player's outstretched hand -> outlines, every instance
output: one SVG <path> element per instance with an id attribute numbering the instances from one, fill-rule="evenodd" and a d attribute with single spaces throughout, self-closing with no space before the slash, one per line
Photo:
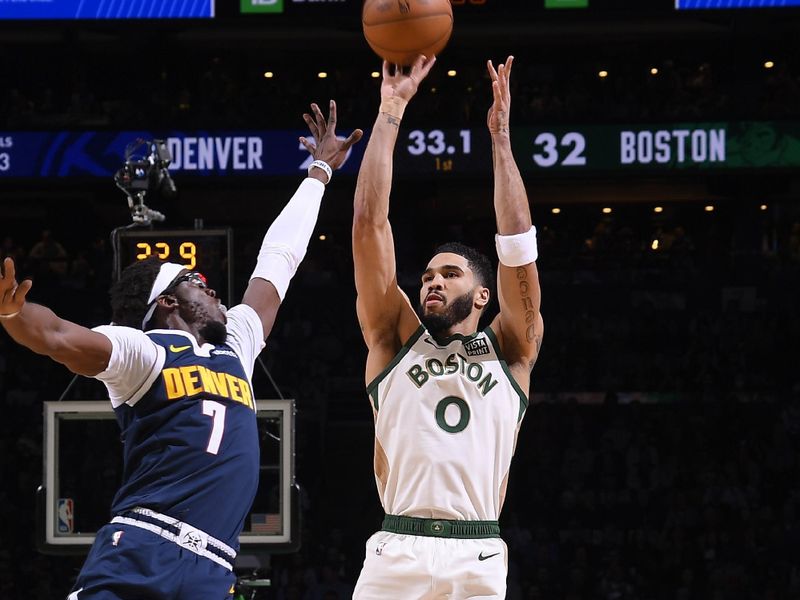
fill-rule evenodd
<path id="1" fill-rule="evenodd" d="M 312 103 L 311 108 L 313 115 L 304 112 L 303 117 L 314 139 L 316 144 L 304 137 L 299 138 L 301 142 L 311 154 L 315 160 L 321 160 L 325 162 L 334 170 L 343 164 L 351 147 L 361 139 L 364 132 L 360 129 L 355 130 L 345 139 L 341 139 L 336 136 L 337 115 L 336 104 L 334 100 L 330 100 L 329 114 L 327 120 L 317 104 Z"/>
<path id="2" fill-rule="evenodd" d="M 487 60 L 487 67 L 492 83 L 493 103 L 488 112 L 487 119 L 487 126 L 491 134 L 509 132 L 509 120 L 511 105 L 510 78 L 514 57 L 510 55 L 504 64 L 500 64 L 496 71 L 491 60 Z"/>
<path id="3" fill-rule="evenodd" d="M 408 102 L 416 93 L 420 84 L 429 73 L 436 61 L 435 55 L 429 58 L 420 54 L 410 67 L 402 68 L 383 61 L 382 73 L 381 98 L 399 97 Z"/>
<path id="4" fill-rule="evenodd" d="M 32 280 L 24 280 L 22 283 L 18 284 L 15 278 L 15 265 L 12 258 L 8 257 L 4 259 L 2 273 L 0 273 L 0 318 L 4 317 L 8 318 L 18 313 L 22 308 L 25 302 L 25 298 L 32 285 Z"/>

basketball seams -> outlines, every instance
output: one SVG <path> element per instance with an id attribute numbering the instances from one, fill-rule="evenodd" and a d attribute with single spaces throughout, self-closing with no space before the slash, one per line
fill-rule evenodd
<path id="1" fill-rule="evenodd" d="M 436 41 L 450 37 L 450 36 L 452 32 L 450 31 L 446 31 L 445 33 L 441 35 L 430 43 L 434 43 Z M 373 27 L 379 28 L 385 25 L 389 26 L 393 24 L 386 23 L 385 24 L 381 24 Z M 369 32 L 365 31 L 364 34 L 369 40 Z"/>
<path id="2" fill-rule="evenodd" d="M 371 23 L 364 20 L 362 15 L 362 25 L 366 27 L 374 27 L 383 25 L 387 25 L 405 22 L 410 20 L 417 21 L 437 17 L 447 16 L 452 23 L 453 19 L 453 15 L 449 12 L 439 12 L 437 13 L 433 13 L 417 16 L 412 19 L 405 17 L 400 17 L 390 20 L 385 20 L 378 22 L 373 22 Z"/>

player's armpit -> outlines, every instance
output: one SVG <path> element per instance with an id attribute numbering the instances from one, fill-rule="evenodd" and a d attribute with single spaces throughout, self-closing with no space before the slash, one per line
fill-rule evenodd
<path id="1" fill-rule="evenodd" d="M 281 301 L 280 297 L 273 283 L 258 277 L 251 279 L 243 297 L 242 303 L 248 305 L 255 310 L 261 320 L 263 329 L 263 339 L 267 338 L 272 330 Z"/>
<path id="2" fill-rule="evenodd" d="M 370 382 L 381 373 L 394 358 L 403 346 L 419 328 L 420 322 L 407 297 L 398 287 L 397 290 L 401 303 L 398 311 L 384 321 L 369 322 L 363 313 L 364 309 L 363 298 L 359 295 L 357 299 L 357 313 L 362 334 L 369 351 L 366 368 L 366 382 Z"/>
<path id="3" fill-rule="evenodd" d="M 395 285 L 392 289 L 388 290 L 382 298 L 377 301 L 367 295 L 359 294 L 356 303 L 357 315 L 364 340 L 369 349 L 383 347 L 396 352 L 403 344 L 416 330 L 419 326 L 420 322 L 405 293 Z"/>

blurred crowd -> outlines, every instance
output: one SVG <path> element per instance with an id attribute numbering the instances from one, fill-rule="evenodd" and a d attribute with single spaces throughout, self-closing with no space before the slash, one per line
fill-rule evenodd
<path id="1" fill-rule="evenodd" d="M 302 125 L 297 102 L 339 99 L 342 121 L 364 127 L 370 125 L 379 96 L 379 81 L 371 75 L 381 64 L 368 50 L 328 56 L 258 52 L 246 53 L 181 47 L 167 48 L 157 60 L 132 61 L 115 46 L 75 47 L 57 61 L 52 60 L 53 53 L 64 53 L 63 46 L 24 46 L 17 49 L 39 66 L 33 71 L 25 63 L 9 60 L 0 65 L 0 127 L 10 129 L 195 128 L 199 122 L 205 128 L 294 128 Z M 600 52 L 565 47 L 557 54 L 528 48 L 512 48 L 517 62 L 513 83 L 515 123 L 584 123 L 784 119 L 800 118 L 800 65 L 796 51 L 750 53 L 747 60 L 735 60 L 736 48 L 699 46 L 692 52 L 675 53 L 675 47 L 622 46 Z M 450 126 L 481 125 L 491 99 L 484 63 L 488 57 L 501 62 L 506 55 L 449 56 L 445 53 L 415 102 L 414 118 L 423 125 Z"/>

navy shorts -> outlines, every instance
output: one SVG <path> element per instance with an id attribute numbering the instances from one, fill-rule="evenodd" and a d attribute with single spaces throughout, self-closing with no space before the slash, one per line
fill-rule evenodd
<path id="1" fill-rule="evenodd" d="M 95 541 L 67 600 L 232 600 L 236 577 L 231 571 L 207 558 L 198 555 L 156 534 L 138 527 L 122 524 L 108 524 L 99 530 Z"/>

